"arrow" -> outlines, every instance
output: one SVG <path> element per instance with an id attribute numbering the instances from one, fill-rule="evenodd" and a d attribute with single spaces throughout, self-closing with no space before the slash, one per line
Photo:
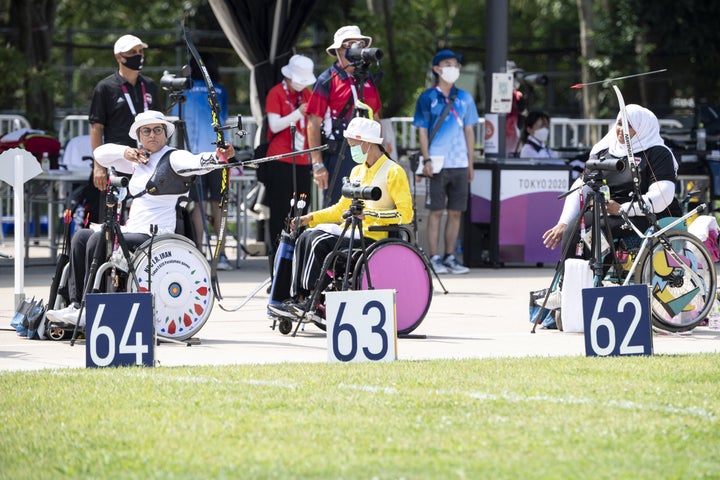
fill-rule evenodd
<path id="1" fill-rule="evenodd" d="M 586 86 L 621 80 L 642 76 L 654 74 L 664 72 L 668 69 L 662 69 L 654 71 L 635 74 L 626 76 L 610 78 L 598 81 L 587 83 L 581 83 L 570 86 L 569 88 L 576 89 L 580 89 Z"/>

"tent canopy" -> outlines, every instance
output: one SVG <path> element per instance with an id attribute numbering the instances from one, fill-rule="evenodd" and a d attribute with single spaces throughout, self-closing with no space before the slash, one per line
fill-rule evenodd
<path id="1" fill-rule="evenodd" d="M 294 47 L 301 30 L 313 7 L 315 0 L 209 0 L 210 5 L 225 35 L 243 62 L 250 70 L 250 98 L 251 112 L 258 125 L 262 125 L 265 107 L 265 99 L 270 89 L 282 79 L 281 68 L 285 66 L 294 52 Z M 258 131 L 265 130 L 259 127 Z"/>

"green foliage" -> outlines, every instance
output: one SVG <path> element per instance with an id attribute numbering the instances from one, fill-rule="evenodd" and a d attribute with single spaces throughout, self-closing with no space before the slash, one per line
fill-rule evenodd
<path id="1" fill-rule="evenodd" d="M 594 80 L 666 67 L 670 71 L 661 78 L 633 81 L 621 86 L 631 101 L 645 101 L 661 115 L 674 94 L 707 99 L 708 103 L 717 103 L 720 98 L 720 44 L 714 19 L 720 17 L 720 3 L 695 0 L 680 2 L 669 0 L 605 0 L 594 3 L 594 28 L 590 35 L 598 45 L 596 58 L 580 59 L 577 0 L 519 0 L 508 3 L 509 15 L 508 57 L 528 72 L 548 73 L 551 84 L 525 92 L 531 99 L 531 108 L 543 108 L 555 114 L 575 116 L 579 113 L 580 91 L 566 88 L 578 82 L 581 62 L 590 66 Z M 87 112 L 92 86 L 116 66 L 110 48 L 119 34 L 136 33 L 149 43 L 145 73 L 158 80 L 164 69 L 178 69 L 186 58 L 178 25 L 187 11 L 194 31 L 205 32 L 199 43 L 216 54 L 226 72 L 223 82 L 229 89 L 231 105 L 247 105 L 249 92 L 247 72 L 221 31 L 207 0 L 164 0 L 160 2 L 93 0 L 57 0 L 51 74 L 43 86 L 61 113 Z M 296 50 L 312 56 L 321 68 L 333 60 L 323 52 L 339 25 L 358 24 L 386 54 L 381 67 L 386 76 L 380 85 L 384 116 L 411 115 L 417 95 L 430 84 L 429 62 L 437 48 L 449 47 L 463 54 L 466 65 L 479 65 L 479 75 L 483 75 L 487 51 L 494 39 L 486 39 L 485 0 L 342 0 L 335 2 L 317 2 Z M 0 77 L 0 109 L 22 111 L 25 107 L 26 87 L 20 74 Z M 0 48 L 1 63 L 20 73 L 27 64 L 15 48 Z M 0 2 L 0 27 L 6 27 L 3 45 L 13 38 L 9 6 L 21 0 Z M 613 114 L 616 107 L 610 91 L 600 88 L 600 118 Z M 483 80 L 480 76 L 475 96 L 482 110 Z"/>
<path id="2" fill-rule="evenodd" d="M 720 476 L 718 427 L 717 372 L 718 354 L 708 355 L 607 358 L 554 358 L 417 361 L 355 364 L 293 364 L 204 367 L 47 370 L 35 372 L 3 372 L 0 376 L 0 408 L 5 413 L 0 428 L 0 478 L 382 478 L 536 478 L 650 479 L 661 478 L 716 478 Z"/>

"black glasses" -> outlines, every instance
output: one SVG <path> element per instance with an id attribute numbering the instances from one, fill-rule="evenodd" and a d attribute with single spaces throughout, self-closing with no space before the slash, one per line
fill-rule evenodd
<path id="1" fill-rule="evenodd" d="M 152 129 L 148 127 L 140 128 L 139 131 L 142 135 L 147 136 L 148 136 L 152 133 L 156 134 L 154 135 L 159 135 L 165 133 L 165 128 L 160 126 L 156 126 L 158 127 L 153 127 Z"/>

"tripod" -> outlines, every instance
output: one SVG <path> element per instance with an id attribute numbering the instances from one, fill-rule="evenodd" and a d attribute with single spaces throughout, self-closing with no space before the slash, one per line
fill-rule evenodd
<path id="1" fill-rule="evenodd" d="M 605 271 L 604 256 L 612 259 L 612 265 L 616 272 L 620 272 L 621 268 L 617 259 L 613 236 L 608 222 L 602 220 L 608 218 L 607 209 L 607 201 L 605 195 L 601 190 L 603 184 L 600 171 L 592 170 L 586 174 L 583 184 L 588 186 L 591 190 L 584 202 L 584 207 L 573 223 L 570 231 L 571 233 L 564 241 L 561 257 L 556 267 L 556 271 L 547 294 L 543 300 L 540 310 L 534 322 L 531 333 L 535 333 L 536 327 L 543 317 L 550 294 L 551 289 L 556 286 L 563 272 L 564 261 L 569 258 L 570 248 L 577 245 L 578 253 L 585 248 L 580 245 L 584 242 L 583 234 L 580 230 L 587 212 L 591 211 L 591 239 L 588 246 L 591 255 L 590 264 L 593 274 L 593 283 L 595 287 L 601 287 Z M 607 239 L 607 245 L 608 251 L 603 252 L 603 239 Z M 558 198 L 561 199 L 572 193 L 576 189 L 566 192 Z M 582 189 L 582 186 L 576 188 Z"/>
<path id="2" fill-rule="evenodd" d="M 354 66 L 353 77 L 354 83 L 352 86 L 353 95 L 357 95 L 356 101 L 353 110 L 353 117 L 361 117 L 369 118 L 369 111 L 364 108 L 358 107 L 358 102 L 362 103 L 364 99 L 364 86 L 365 82 L 369 76 L 369 64 L 363 61 L 357 61 L 348 66 Z M 333 174 L 331 179 L 329 178 L 327 191 L 323 202 L 325 207 L 329 206 L 331 201 L 333 190 L 335 187 L 344 160 L 348 144 L 346 139 L 339 128 L 335 128 L 335 122 L 333 122 L 333 134 L 337 142 L 337 136 L 342 135 L 342 141 L 337 156 L 337 160 L 333 168 Z M 341 124 L 345 118 L 339 118 L 335 120 Z M 340 115 L 343 116 L 346 110 L 344 108 Z M 359 90 L 356 85 L 360 86 Z"/>
<path id="3" fill-rule="evenodd" d="M 111 173 L 106 191 L 105 199 L 106 211 L 105 220 L 100 230 L 100 238 L 95 247 L 93 259 L 89 269 L 89 273 L 84 288 L 78 319 L 73 330 L 70 345 L 73 346 L 79 332 L 80 320 L 86 307 L 86 298 L 88 293 L 92 293 L 92 287 L 95 282 L 96 275 L 101 264 L 105 263 L 112 255 L 115 240 L 116 238 L 128 268 L 128 275 L 139 289 L 135 270 L 128 247 L 117 220 L 118 194 L 118 188 L 127 186 L 128 181 L 127 177 L 115 177 Z"/>
<path id="4" fill-rule="evenodd" d="M 344 226 L 341 234 L 338 238 L 331 253 L 327 255 L 320 270 L 320 277 L 316 283 L 307 308 L 299 319 L 292 336 L 295 336 L 300 326 L 304 321 L 311 308 L 316 305 L 323 290 L 327 287 L 325 278 L 332 262 L 338 257 L 338 252 L 342 246 L 348 230 L 350 231 L 349 239 L 347 247 L 347 257 L 344 274 L 341 286 L 341 291 L 346 291 L 350 289 L 349 278 L 352 267 L 351 261 L 356 232 L 358 234 L 361 250 L 361 255 L 360 260 L 365 266 L 365 272 L 369 290 L 373 289 L 371 277 L 367 260 L 367 253 L 365 239 L 362 234 L 363 230 L 361 217 L 364 210 L 364 202 L 358 198 L 353 198 L 350 208 L 343 216 L 345 220 Z"/>

